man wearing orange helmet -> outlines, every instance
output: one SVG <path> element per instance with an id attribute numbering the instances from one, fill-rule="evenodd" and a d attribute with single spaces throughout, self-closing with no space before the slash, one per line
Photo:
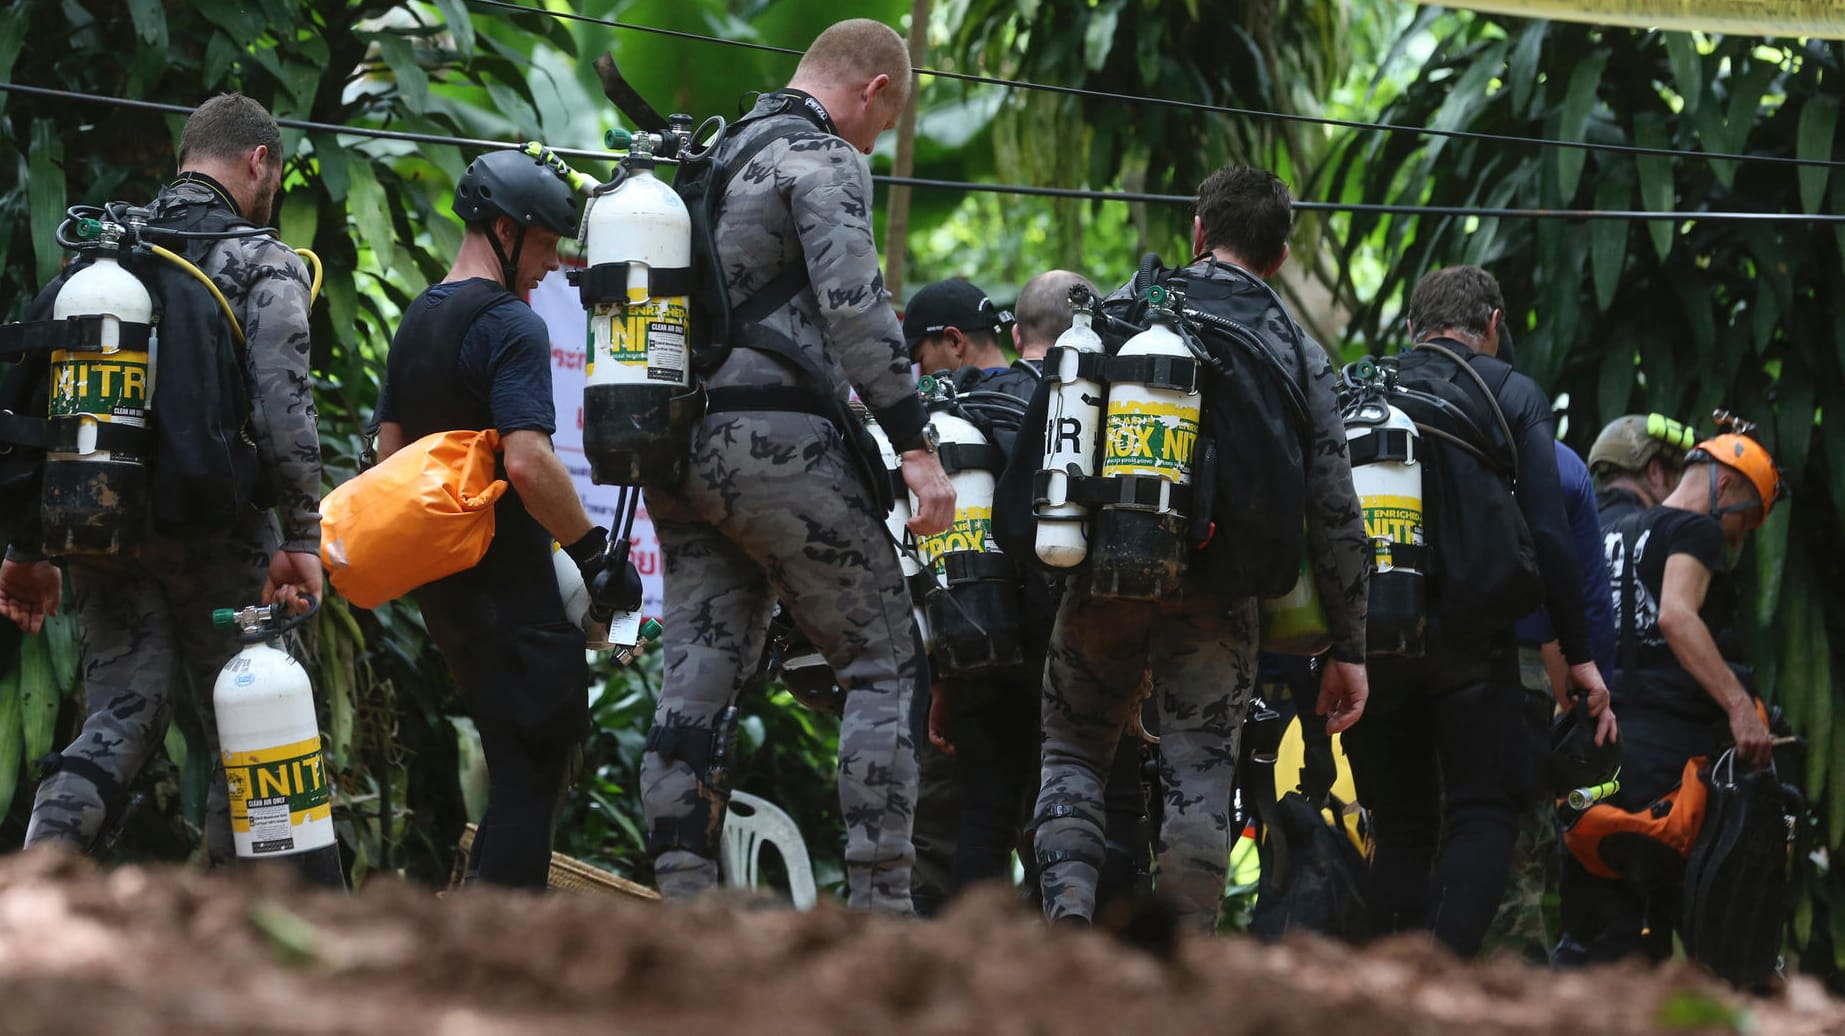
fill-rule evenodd
<path id="1" fill-rule="evenodd" d="M 1739 762 L 1761 767 L 1770 761 L 1772 741 L 1749 686 L 1750 670 L 1742 664 L 1741 643 L 1733 621 L 1735 594 L 1725 549 L 1736 550 L 1786 491 L 1769 451 L 1747 433 L 1752 426 L 1720 412 L 1719 421 L 1731 429 L 1698 444 L 1688 455 L 1676 488 L 1657 506 L 1618 520 L 1606 529 L 1604 542 L 1620 644 L 1613 699 L 1620 716 L 1624 753 L 1619 790 L 1606 801 L 1621 810 L 1639 812 L 1679 784 L 1687 761 L 1700 755 L 1714 758 L 1732 742 Z M 1557 951 L 1557 963 L 1600 962 L 1642 952 L 1659 961 L 1670 955 L 1682 874 L 1597 878 L 1566 854 L 1560 887 L 1564 938 Z"/>

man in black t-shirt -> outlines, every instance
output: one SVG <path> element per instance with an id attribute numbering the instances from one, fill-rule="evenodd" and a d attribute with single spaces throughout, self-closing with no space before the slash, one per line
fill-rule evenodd
<path id="1" fill-rule="evenodd" d="M 467 223 L 462 245 L 450 273 L 411 302 L 393 340 L 377 414 L 381 458 L 428 434 L 453 430 L 498 430 L 508 491 L 496 502 L 494 539 L 479 564 L 414 591 L 427 626 L 464 693 L 488 763 L 488 801 L 469 858 L 466 878 L 506 886 L 544 888 L 547 882 L 554 818 L 578 744 L 589 730 L 583 632 L 566 618 L 550 554 L 554 538 L 579 566 L 590 584 L 603 565 L 607 530 L 592 524 L 550 439 L 555 429 L 548 330 L 521 296 L 558 265 L 557 241 L 576 230 L 579 204 L 560 167 L 510 149 L 476 157 L 458 183 L 452 208 Z"/>
<path id="2" fill-rule="evenodd" d="M 1752 694 L 1733 622 L 1734 592 L 1725 551 L 1739 549 L 1746 534 L 1760 525 L 1782 491 L 1781 479 L 1768 452 L 1747 435 L 1731 433 L 1697 444 L 1677 485 L 1660 505 L 1617 521 L 1605 534 L 1605 547 L 1620 643 L 1614 692 L 1624 747 L 1620 790 L 1608 801 L 1619 809 L 1638 811 L 1679 784 L 1687 760 L 1714 755 L 1733 742 L 1739 761 L 1754 767 L 1769 762 L 1772 742 Z M 1565 935 L 1556 955 L 1558 963 L 1601 962 L 1643 951 L 1658 961 L 1670 954 L 1680 874 L 1668 880 L 1606 879 L 1591 876 L 1573 857 L 1565 856 L 1561 889 Z"/>

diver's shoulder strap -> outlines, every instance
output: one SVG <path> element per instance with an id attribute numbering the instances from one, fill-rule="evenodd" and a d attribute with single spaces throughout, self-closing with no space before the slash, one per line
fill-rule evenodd
<path id="1" fill-rule="evenodd" d="M 776 356 L 791 364 L 824 392 L 830 384 L 830 379 L 803 355 L 797 344 L 786 336 L 762 326 L 762 321 L 787 305 L 812 282 L 803 257 L 778 273 L 742 302 L 731 307 L 730 323 L 734 340 L 731 344 Z M 731 183 L 761 151 L 777 141 L 818 131 L 808 120 L 795 116 L 787 119 L 788 125 L 762 132 L 742 146 L 736 154 L 724 157 L 710 194 L 720 212 Z"/>

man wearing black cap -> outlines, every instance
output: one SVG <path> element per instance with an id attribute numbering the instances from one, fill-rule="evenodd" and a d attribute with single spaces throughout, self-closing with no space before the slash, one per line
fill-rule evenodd
<path id="1" fill-rule="evenodd" d="M 934 283 L 919 290 L 906 307 L 903 328 L 910 354 L 923 373 L 951 372 L 957 391 L 1001 391 L 1027 400 L 1038 378 L 1037 371 L 1022 361 L 1009 363 L 1001 347 L 1001 332 L 1012 316 L 999 310 L 983 290 L 964 279 L 952 279 Z M 998 444 L 1008 449 L 1011 436 Z"/>
<path id="2" fill-rule="evenodd" d="M 1037 784 L 1038 686 L 1052 616 L 1047 591 L 1021 588 L 1021 615 L 1026 659 L 1016 670 L 990 675 L 938 679 L 931 688 L 928 747 L 923 752 L 915 837 L 918 857 L 913 893 L 919 914 L 931 914 L 951 894 L 974 881 L 1004 877 Z M 999 344 L 1010 315 L 998 310 L 986 292 L 964 279 L 951 279 L 928 285 L 917 292 L 906 307 L 903 330 L 909 350 L 923 372 L 948 378 L 957 394 L 998 391 L 1027 401 L 1040 375 L 1024 361 L 1009 363 Z M 1009 454 L 1017 429 L 969 415 L 994 444 Z"/>

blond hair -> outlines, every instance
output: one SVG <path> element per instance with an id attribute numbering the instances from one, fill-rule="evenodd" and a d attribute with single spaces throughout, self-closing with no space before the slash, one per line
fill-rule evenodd
<path id="1" fill-rule="evenodd" d="M 872 19 L 856 18 L 836 23 L 822 32 L 804 54 L 795 73 L 795 81 L 853 87 L 887 74 L 898 97 L 907 99 L 911 82 L 911 68 L 907 46 L 903 38 L 890 26 Z"/>

